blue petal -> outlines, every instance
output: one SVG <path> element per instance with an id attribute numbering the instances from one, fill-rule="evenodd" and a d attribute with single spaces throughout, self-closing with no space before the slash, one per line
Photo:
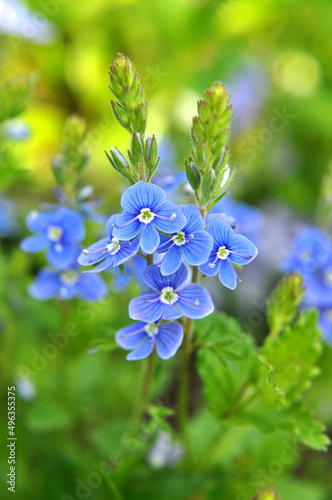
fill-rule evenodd
<path id="1" fill-rule="evenodd" d="M 216 249 L 214 249 L 211 253 L 209 257 L 207 262 L 199 266 L 199 268 L 203 274 L 204 274 L 211 277 L 217 275 L 219 271 L 220 265 L 221 260 L 219 259 L 214 263 L 214 262 L 216 258 Z M 209 264 L 215 263 L 213 268 L 209 267 Z"/>
<path id="2" fill-rule="evenodd" d="M 150 224 L 145 224 L 145 226 L 141 234 L 140 245 L 143 251 L 148 254 L 151 254 L 155 252 L 160 242 L 160 239 L 159 234 L 151 222 Z"/>
<path id="3" fill-rule="evenodd" d="M 212 313 L 214 309 L 214 306 L 211 298 L 207 290 L 203 286 L 195 284 L 189 285 L 179 292 L 179 299 L 177 305 L 182 312 L 189 318 L 193 319 L 197 319 L 202 318 Z M 198 301 L 198 305 L 194 304 Z"/>
<path id="4" fill-rule="evenodd" d="M 79 295 L 83 300 L 88 301 L 93 301 L 100 300 L 106 296 L 108 292 L 107 286 L 103 279 L 99 275 L 93 274 L 82 274 L 79 278 L 77 284 L 77 290 Z"/>
<path id="5" fill-rule="evenodd" d="M 185 217 L 176 205 L 170 202 L 166 201 L 163 205 L 153 212 L 157 215 L 153 221 L 154 225 L 161 231 L 172 234 L 181 230 L 184 226 L 186 222 Z M 159 216 L 164 218 L 162 219 L 157 217 Z M 175 217 L 173 221 L 174 215 Z"/>
<path id="6" fill-rule="evenodd" d="M 188 205 L 180 206 L 178 207 L 186 218 L 186 223 L 183 229 L 185 232 L 190 234 L 199 231 L 203 231 L 205 228 L 205 222 L 196 206 L 190 204 Z"/>
<path id="7" fill-rule="evenodd" d="M 149 356 L 154 348 L 154 344 L 149 336 L 146 335 L 143 341 L 140 346 L 129 354 L 127 355 L 126 359 L 129 360 L 138 360 L 143 359 Z"/>
<path id="8" fill-rule="evenodd" d="M 110 240 L 112 240 L 113 236 L 113 233 L 114 229 L 113 224 L 117 223 L 117 219 L 118 220 L 120 215 L 119 214 L 115 214 L 111 216 L 110 216 L 107 221 L 106 224 L 106 233 Z"/>
<path id="9" fill-rule="evenodd" d="M 47 213 L 43 212 L 36 211 L 38 210 L 32 210 L 27 216 L 25 221 L 26 225 L 32 232 L 39 233 L 46 233 L 48 228 L 54 221 L 54 212 Z"/>
<path id="10" fill-rule="evenodd" d="M 144 329 L 147 323 L 143 322 L 138 322 L 129 325 L 121 329 L 116 332 L 115 339 L 121 348 L 129 350 L 133 349 L 139 346 L 144 339 L 147 335 Z"/>
<path id="11" fill-rule="evenodd" d="M 154 184 L 147 183 L 143 181 L 141 181 L 128 188 L 122 196 L 121 201 L 121 205 L 123 209 L 134 214 L 138 215 L 141 209 L 145 208 L 149 208 L 153 211 L 163 204 L 165 200 L 165 194 L 163 190 Z"/>
<path id="12" fill-rule="evenodd" d="M 47 252 L 46 257 L 49 263 L 54 267 L 62 270 L 72 266 L 76 262 L 77 258 L 77 254 L 80 249 L 79 249 L 77 245 L 67 242 L 62 242 L 60 251 L 57 249 L 59 248 L 57 244 L 51 243 L 51 244 Z"/>
<path id="13" fill-rule="evenodd" d="M 84 238 L 85 234 L 85 229 L 82 217 L 78 213 L 73 210 L 65 208 L 60 208 L 55 215 L 57 219 L 59 224 L 62 228 L 64 232 L 63 236 L 66 241 L 73 242 L 79 242 Z"/>
<path id="14" fill-rule="evenodd" d="M 100 240 L 85 249 L 90 253 L 86 254 L 82 252 L 78 258 L 78 263 L 83 266 L 86 266 L 94 264 L 105 258 L 105 251 L 104 253 L 105 248 L 111 241 L 107 237 Z"/>
<path id="15" fill-rule="evenodd" d="M 88 270 L 89 271 L 84 271 L 84 274 L 91 273 L 91 274 L 100 272 L 111 266 L 113 266 L 114 260 L 114 256 L 112 255 L 107 255 L 105 259 L 97 266 L 92 269 Z"/>
<path id="16" fill-rule="evenodd" d="M 169 286 L 171 286 L 175 289 L 179 287 L 184 284 L 188 277 L 188 268 L 182 263 L 179 269 L 173 274 L 169 276 L 163 276 L 157 264 L 152 265 L 146 268 L 143 274 L 143 280 L 146 285 L 150 288 L 154 290 L 161 291 L 162 288 Z"/>
<path id="17" fill-rule="evenodd" d="M 39 272 L 35 280 L 29 288 L 29 294 L 33 297 L 40 300 L 45 300 L 49 299 L 55 295 L 60 286 L 60 281 L 59 277 L 57 273 L 47 268 L 42 268 Z"/>
<path id="18" fill-rule="evenodd" d="M 161 273 L 165 276 L 170 275 L 176 272 L 179 268 L 181 264 L 182 256 L 180 247 L 174 245 L 167 251 L 165 256 L 163 258 L 162 263 L 160 267 Z"/>
<path id="19" fill-rule="evenodd" d="M 114 255 L 114 260 L 113 265 L 114 267 L 119 265 L 135 255 L 138 252 L 140 243 L 139 238 L 137 238 L 130 242 L 122 242 L 120 245 L 120 250 L 116 253 Z"/>
<path id="20" fill-rule="evenodd" d="M 183 332 L 182 325 L 177 322 L 171 322 L 159 326 L 158 331 L 155 342 L 158 356 L 162 359 L 168 359 L 175 355 L 178 349 L 181 345 L 183 340 Z"/>
<path id="21" fill-rule="evenodd" d="M 24 239 L 20 242 L 20 248 L 24 251 L 29 253 L 33 253 L 38 252 L 42 250 L 48 246 L 49 242 L 45 236 L 31 236 Z"/>
<path id="22" fill-rule="evenodd" d="M 160 297 L 155 294 L 150 294 L 148 295 L 143 295 L 139 297 L 135 298 L 130 301 L 129 308 L 129 316 L 133 319 L 148 322 L 156 322 L 162 317 L 165 305 L 160 302 L 160 299 L 153 302 L 146 302 L 146 300 L 154 300 Z"/>
<path id="23" fill-rule="evenodd" d="M 160 234 L 160 244 L 157 250 L 159 252 L 165 252 L 173 243 L 171 237 Z"/>
<path id="24" fill-rule="evenodd" d="M 129 240 L 135 237 L 143 227 L 143 224 L 139 221 L 137 219 L 135 220 L 136 215 L 127 211 L 123 211 L 118 218 L 116 222 L 116 226 L 125 226 L 120 228 L 113 227 L 113 236 L 121 240 Z"/>
<path id="25" fill-rule="evenodd" d="M 181 247 L 184 257 L 188 264 L 196 266 L 200 265 L 206 262 L 209 258 L 213 246 L 213 242 L 212 238 L 209 233 L 203 231 L 199 231 L 193 234 L 193 238 L 187 243 Z"/>
<path id="26" fill-rule="evenodd" d="M 240 265 L 245 265 L 251 262 L 258 254 L 258 250 L 254 244 L 250 240 L 244 236 L 235 234 L 231 240 L 229 248 L 232 252 L 243 255 L 243 257 L 236 255 L 232 253 L 228 257 L 230 261 Z"/>
<path id="27" fill-rule="evenodd" d="M 226 260 L 221 261 L 221 263 L 219 273 L 219 278 L 222 284 L 226 287 L 233 290 L 236 288 L 237 284 L 237 275 L 231 263 L 226 259 Z"/>
<path id="28" fill-rule="evenodd" d="M 56 296 L 57 299 L 62 300 L 70 300 L 76 296 L 77 294 L 77 287 L 76 285 L 72 285 L 64 284 L 61 283 L 61 285 L 58 290 Z"/>
<path id="29" fill-rule="evenodd" d="M 164 313 L 163 314 L 162 319 L 167 320 L 173 320 L 181 318 L 183 315 L 183 313 L 179 310 L 175 304 L 171 305 L 165 305 Z"/>
<path id="30" fill-rule="evenodd" d="M 232 228 L 229 225 L 214 217 L 213 217 L 207 228 L 208 233 L 212 236 L 215 245 L 219 247 L 225 245 L 227 248 L 233 236 L 234 232 Z"/>

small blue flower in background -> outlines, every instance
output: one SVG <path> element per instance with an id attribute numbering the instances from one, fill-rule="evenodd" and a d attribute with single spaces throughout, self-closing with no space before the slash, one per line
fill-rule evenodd
<path id="1" fill-rule="evenodd" d="M 203 286 L 195 284 L 186 284 L 188 277 L 188 268 L 182 263 L 179 268 L 174 274 L 167 276 L 162 276 L 159 266 L 155 264 L 148 267 L 143 274 L 143 281 L 148 286 L 149 290 L 145 292 L 139 297 L 132 299 L 129 305 L 129 316 L 133 319 L 148 322 L 154 322 L 161 319 L 168 320 L 176 320 L 184 315 L 192 319 L 198 319 L 209 315 L 214 309 L 214 305 L 208 292 Z"/>
<path id="2" fill-rule="evenodd" d="M 208 258 L 207 262 L 199 267 L 202 272 L 208 276 L 216 276 L 219 272 L 219 279 L 224 286 L 231 289 L 235 289 L 237 285 L 237 281 L 241 281 L 236 272 L 232 264 L 241 265 L 245 265 L 249 263 L 257 256 L 258 250 L 249 239 L 241 235 L 235 234 L 232 228 L 226 223 L 213 217 L 207 228 L 207 232 L 213 237 L 213 248 Z"/>
<path id="3" fill-rule="evenodd" d="M 327 235 L 323 233 L 319 230 L 313 227 L 309 227 L 300 232 L 295 238 L 293 246 L 293 252 L 282 262 L 282 270 L 285 272 L 299 271 L 304 276 L 313 272 L 325 263 L 332 254 L 332 248 L 331 243 Z"/>
<path id="4" fill-rule="evenodd" d="M 56 211 L 51 213 L 34 211 L 30 212 L 26 219 L 26 224 L 29 229 L 38 235 L 28 237 L 22 240 L 19 247 L 24 251 L 30 253 L 35 253 L 47 248 L 46 258 L 51 265 L 59 269 L 66 269 L 73 261 L 79 248 L 77 244 L 84 238 L 85 230 L 82 217 L 73 210 L 65 208 L 61 208 Z"/>
<path id="5" fill-rule="evenodd" d="M 6 196 L 0 193 L 0 236 L 8 236 L 15 232 L 17 228 L 16 216 L 16 212 L 14 203 Z"/>
<path id="6" fill-rule="evenodd" d="M 160 358 L 165 360 L 170 358 L 175 355 L 183 340 L 183 332 L 182 325 L 177 322 L 171 322 L 160 324 L 153 322 L 148 323 L 144 322 L 140 322 L 130 325 L 120 330 L 116 334 L 116 342 L 124 349 L 133 351 L 125 357 L 128 360 L 139 360 L 145 358 L 150 355 L 156 345 L 157 354 Z"/>
<path id="7" fill-rule="evenodd" d="M 52 298 L 56 298 L 60 300 L 69 300 L 75 297 L 79 297 L 85 301 L 95 301 L 100 300 L 106 296 L 108 291 L 105 283 L 101 276 L 95 275 L 89 275 L 80 273 L 74 264 L 72 268 L 62 271 L 43 268 L 38 272 L 36 279 L 29 288 L 29 294 L 34 298 L 41 300 L 47 300 Z"/>
<path id="8" fill-rule="evenodd" d="M 169 141 L 165 140 L 158 144 L 158 152 L 160 159 L 158 166 L 158 170 L 156 174 L 152 177 L 152 182 L 156 184 L 163 189 L 167 196 L 172 196 L 175 192 L 182 184 L 187 183 L 187 179 L 185 171 L 177 172 L 172 167 L 176 164 L 176 160 L 174 147 Z"/>
<path id="9" fill-rule="evenodd" d="M 30 133 L 30 130 L 27 124 L 22 120 L 16 119 L 12 119 L 7 122 L 3 127 L 3 131 L 5 136 L 10 140 L 16 141 L 20 141 L 25 139 L 29 137 Z"/>
<path id="10" fill-rule="evenodd" d="M 185 261 L 190 265 L 197 266 L 204 263 L 212 250 L 213 242 L 211 235 L 204 231 L 205 223 L 197 208 L 193 205 L 187 205 L 178 207 L 186 219 L 186 223 L 182 229 L 169 237 L 161 235 L 161 244 L 156 251 L 162 252 L 166 251 L 162 261 L 158 264 L 163 275 L 170 275 L 179 269 L 183 256 Z"/>
<path id="11" fill-rule="evenodd" d="M 212 216 L 216 214 L 221 214 L 225 217 L 229 217 L 229 220 L 225 219 L 224 221 L 231 225 L 237 233 L 243 234 L 251 240 L 258 244 L 264 224 L 264 216 L 259 209 L 246 203 L 232 200 L 228 195 L 214 206 L 211 209 L 207 217 L 207 221 L 211 220 Z"/>
<path id="12" fill-rule="evenodd" d="M 141 181 L 128 188 L 121 198 L 121 205 L 124 210 L 119 217 L 114 230 L 113 235 L 120 240 L 130 240 L 140 234 L 140 246 L 144 252 L 150 254 L 155 252 L 160 243 L 160 237 L 157 230 L 167 233 L 173 233 L 181 230 L 185 224 L 186 220 L 182 213 L 173 203 L 166 201 L 166 197 L 164 191 L 156 185 Z"/>
<path id="13" fill-rule="evenodd" d="M 116 291 L 122 291 L 128 287 L 132 283 L 136 283 L 140 285 L 140 286 L 144 286 L 144 281 L 143 283 L 142 276 L 143 272 L 147 266 L 147 261 L 142 257 L 137 255 L 125 263 L 125 275 L 122 274 L 118 268 L 115 269 L 112 278 L 112 289 Z"/>
<path id="14" fill-rule="evenodd" d="M 61 187 L 58 186 L 52 190 L 59 203 L 42 203 L 42 209 L 53 211 L 61 207 L 66 207 L 70 206 L 84 218 L 103 225 L 105 224 L 107 219 L 105 215 L 96 211 L 102 204 L 102 200 L 98 198 L 92 200 L 88 199 L 93 195 L 93 188 L 90 186 L 85 186 L 80 189 L 75 199 L 71 201 Z"/>
<path id="15" fill-rule="evenodd" d="M 136 254 L 139 249 L 139 239 L 136 238 L 130 242 L 128 241 L 121 241 L 114 236 L 114 225 L 119 219 L 119 215 L 117 214 L 109 218 L 106 224 L 106 231 L 107 237 L 103 238 L 87 248 L 83 250 L 78 259 L 78 263 L 83 266 L 88 266 L 102 261 L 98 266 L 86 272 L 95 273 L 102 271 L 110 266 L 115 267 L 121 264 Z"/>
<path id="16" fill-rule="evenodd" d="M 147 461 L 153 468 L 159 469 L 167 466 L 171 466 L 176 464 L 180 462 L 184 455 L 185 449 L 178 443 L 173 441 L 171 435 L 161 431 L 158 436 L 156 440 L 151 447 L 148 452 L 147 457 Z"/>

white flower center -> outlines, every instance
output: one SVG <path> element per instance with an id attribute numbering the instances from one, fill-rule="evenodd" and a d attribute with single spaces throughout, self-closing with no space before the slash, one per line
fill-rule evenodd
<path id="1" fill-rule="evenodd" d="M 177 294 L 171 286 L 166 286 L 168 287 L 164 287 L 161 291 L 160 299 L 162 303 L 169 305 L 171 305 L 178 301 L 178 296 Z"/>
<path id="2" fill-rule="evenodd" d="M 218 258 L 222 260 L 226 260 L 230 252 L 225 246 L 220 246 L 217 252 L 217 254 Z"/>
<path id="3" fill-rule="evenodd" d="M 51 226 L 48 228 L 47 235 L 48 239 L 54 242 L 58 242 L 61 238 L 63 234 L 63 231 L 61 227 L 59 226 Z"/>
<path id="4" fill-rule="evenodd" d="M 116 254 L 120 249 L 121 247 L 120 242 L 117 238 L 113 238 L 110 244 L 108 244 L 106 248 L 106 252 L 111 254 L 112 255 Z"/>
<path id="5" fill-rule="evenodd" d="M 185 244 L 186 242 L 186 236 L 184 232 L 183 231 L 179 231 L 179 232 L 175 234 L 172 238 L 172 240 L 176 246 L 181 246 Z"/>
<path id="6" fill-rule="evenodd" d="M 78 279 L 78 273 L 77 273 L 73 271 L 68 271 L 61 273 L 60 277 L 62 282 L 66 285 L 75 285 Z"/>
<path id="7" fill-rule="evenodd" d="M 155 217 L 155 214 L 149 209 L 151 208 L 143 208 L 144 209 L 141 209 L 139 217 L 138 215 L 138 220 L 143 223 L 146 224 L 147 224 L 153 221 Z"/>
<path id="8" fill-rule="evenodd" d="M 154 323 L 150 323 L 145 326 L 144 330 L 147 334 L 149 337 L 153 337 L 153 336 L 158 334 L 158 326 Z"/>

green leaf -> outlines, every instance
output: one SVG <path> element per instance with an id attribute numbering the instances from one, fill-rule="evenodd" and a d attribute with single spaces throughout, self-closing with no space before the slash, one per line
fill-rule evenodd
<path id="1" fill-rule="evenodd" d="M 267 312 L 268 320 L 270 327 L 270 337 L 278 335 L 294 318 L 297 312 L 297 306 L 301 301 L 303 296 L 304 290 L 302 277 L 298 274 L 294 273 L 283 278 L 276 289 L 274 290 L 268 303 Z"/>
<path id="2" fill-rule="evenodd" d="M 249 335 L 242 333 L 238 323 L 233 319 L 221 314 L 215 314 L 198 322 L 196 327 L 199 344 L 199 348 L 197 365 L 198 371 L 204 383 L 204 392 L 212 412 L 217 418 L 221 418 L 232 413 L 234 408 L 241 397 L 242 391 L 249 378 L 255 358 L 255 349 L 253 341 Z"/>

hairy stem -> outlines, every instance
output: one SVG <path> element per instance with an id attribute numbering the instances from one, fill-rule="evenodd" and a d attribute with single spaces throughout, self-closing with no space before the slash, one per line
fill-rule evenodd
<path id="1" fill-rule="evenodd" d="M 180 376 L 178 397 L 179 411 L 178 415 L 180 431 L 183 437 L 185 437 L 188 417 L 188 398 L 189 380 L 190 364 L 191 352 L 194 323 L 193 319 L 185 318 L 184 325 L 183 357 Z M 197 283 L 199 279 L 199 271 L 198 267 L 193 267 L 192 283 Z"/>

